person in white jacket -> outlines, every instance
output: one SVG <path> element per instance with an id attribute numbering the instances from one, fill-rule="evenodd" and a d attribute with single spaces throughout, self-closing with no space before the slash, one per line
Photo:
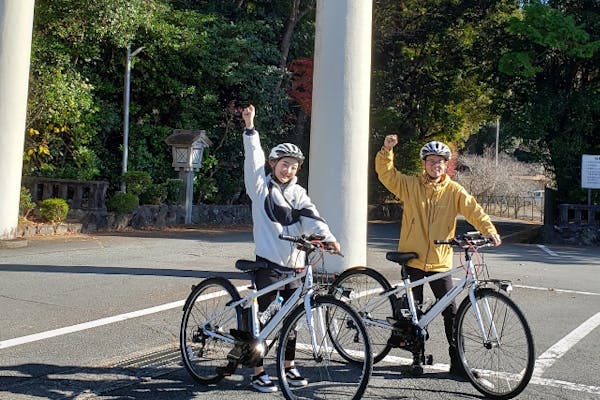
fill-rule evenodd
<path id="1" fill-rule="evenodd" d="M 296 175 L 304 161 L 304 156 L 298 146 L 290 143 L 283 143 L 276 146 L 270 151 L 268 161 L 271 173 L 265 171 L 266 161 L 258 133 L 254 128 L 255 107 L 250 105 L 241 111 L 245 126 L 243 138 L 245 156 L 244 167 L 244 178 L 246 191 L 252 202 L 253 230 L 256 260 L 265 263 L 269 268 L 260 269 L 255 276 L 255 284 L 259 290 L 292 274 L 296 268 L 304 268 L 305 256 L 293 243 L 279 239 L 280 234 L 295 236 L 315 234 L 321 235 L 334 251 L 339 252 L 340 246 L 324 219 L 320 215 L 303 187 L 298 184 Z M 307 382 L 294 365 L 295 345 L 291 340 L 291 345 L 286 350 L 286 374 L 289 384 L 297 386 L 306 386 Z M 277 388 L 260 363 L 254 367 L 251 385 L 260 392 L 276 392 Z M 259 311 L 264 311 L 276 297 L 278 293 L 270 293 L 258 298 Z M 286 300 L 298 286 L 281 289 L 279 295 Z"/>

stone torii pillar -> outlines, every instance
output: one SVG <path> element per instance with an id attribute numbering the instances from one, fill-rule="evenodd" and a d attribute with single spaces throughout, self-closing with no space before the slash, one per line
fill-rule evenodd
<path id="1" fill-rule="evenodd" d="M 24 144 L 31 44 L 34 9 L 34 0 L 0 0 L 0 174 L 0 241 L 15 239 L 18 225 L 19 204 Z"/>
<path id="2" fill-rule="evenodd" d="M 317 4 L 310 151 L 309 195 L 341 244 L 345 257 L 328 256 L 326 266 L 330 272 L 339 271 L 352 266 L 366 265 L 367 216 L 368 208 L 368 172 L 370 164 L 368 158 L 370 95 L 372 2 L 363 0 L 318 0 Z"/>

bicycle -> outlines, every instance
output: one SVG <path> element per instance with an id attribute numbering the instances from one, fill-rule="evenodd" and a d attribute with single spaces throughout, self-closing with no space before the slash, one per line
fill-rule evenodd
<path id="1" fill-rule="evenodd" d="M 451 245 L 460 249 L 465 261 L 464 265 L 411 282 L 406 271 L 407 262 L 419 256 L 414 252 L 386 252 L 387 260 L 400 264 L 402 284 L 393 287 L 382 274 L 373 269 L 365 267 L 355 267 L 345 271 L 335 279 L 330 288 L 330 293 L 350 303 L 359 312 L 368 330 L 376 363 L 385 358 L 393 347 L 410 351 L 417 363 L 408 368 L 415 376 L 423 373 L 423 364 L 431 365 L 434 361 L 431 355 L 425 356 L 425 342 L 428 338 L 427 326 L 455 299 L 466 289 L 468 294 L 459 305 L 454 324 L 454 338 L 462 366 L 469 381 L 481 393 L 494 399 L 509 399 L 521 393 L 530 381 L 534 366 L 534 343 L 530 328 L 524 315 L 509 296 L 512 289 L 510 281 L 489 278 L 487 267 L 481 259 L 476 265 L 473 260 L 473 256 L 480 256 L 478 248 L 494 246 L 478 232 L 470 232 L 449 240 L 434 240 L 436 245 Z M 411 289 L 442 277 L 463 272 L 464 276 L 447 294 L 428 307 L 416 303 Z M 485 275 L 481 279 L 477 275 Z"/>
<path id="2" fill-rule="evenodd" d="M 216 384 L 225 377 L 233 374 L 239 365 L 251 367 L 264 358 L 277 341 L 276 362 L 279 385 L 286 399 L 297 399 L 312 398 L 359 399 L 366 389 L 372 370 L 373 362 L 367 330 L 359 315 L 351 306 L 319 289 L 324 285 L 320 281 L 322 270 L 312 268 L 318 265 L 323 266 L 324 253 L 328 251 L 320 236 L 296 237 L 280 235 L 280 239 L 290 241 L 306 252 L 306 265 L 304 269 L 285 279 L 259 290 L 254 286 L 253 272 L 266 266 L 261 262 L 240 260 L 235 263 L 236 268 L 249 274 L 251 279 L 248 295 L 243 297 L 229 280 L 219 277 L 207 278 L 193 288 L 184 305 L 180 333 L 180 349 L 184 366 L 194 379 L 203 384 Z M 270 319 L 262 327 L 259 321 L 257 298 L 301 279 L 302 284 Z M 291 340 L 296 340 L 296 351 L 295 362 L 302 370 L 309 383 L 304 387 L 295 387 L 289 384 L 284 370 L 285 350 Z M 273 334 L 281 325 L 278 340 L 272 340 Z"/>

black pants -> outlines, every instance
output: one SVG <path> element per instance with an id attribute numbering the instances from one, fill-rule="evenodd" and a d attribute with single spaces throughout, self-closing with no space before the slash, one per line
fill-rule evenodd
<path id="1" fill-rule="evenodd" d="M 453 331 L 454 321 L 457 310 L 456 303 L 453 301 L 442 313 L 444 320 L 444 325 L 446 337 L 449 345 L 449 353 L 451 365 L 455 365 L 458 359 L 456 348 L 453 337 Z M 436 299 L 439 299 L 445 295 L 454 286 L 451 275 L 446 276 L 429 282 L 430 287 Z M 415 268 L 407 267 L 407 272 L 412 282 L 436 274 L 436 272 L 428 272 Z M 413 295 L 417 304 L 422 304 L 423 300 L 423 285 L 419 286 L 413 287 Z"/>
<path id="2" fill-rule="evenodd" d="M 258 270 L 255 274 L 254 279 L 255 287 L 259 290 L 289 277 L 296 273 L 292 270 L 287 270 L 273 263 L 266 259 L 257 256 L 257 261 L 266 263 L 269 267 Z M 294 292 L 302 283 L 301 281 L 296 281 L 279 289 L 279 295 L 283 298 L 285 303 L 289 299 Z M 278 295 L 277 291 L 273 291 L 265 294 L 257 299 L 260 312 L 264 311 Z M 292 361 L 295 357 L 296 339 L 291 337 L 286 346 L 285 361 Z M 262 361 L 258 366 L 262 365 Z"/>

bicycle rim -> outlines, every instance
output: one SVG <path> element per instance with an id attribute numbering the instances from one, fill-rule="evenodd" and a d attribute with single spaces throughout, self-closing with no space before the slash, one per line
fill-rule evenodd
<path id="1" fill-rule="evenodd" d="M 362 267 L 358 267 L 347 270 L 334 281 L 330 289 L 330 294 L 347 302 L 353 306 L 361 316 L 367 329 L 373 352 L 374 363 L 381 361 L 390 351 L 392 347 L 388 342 L 391 335 L 391 327 L 386 318 L 394 316 L 395 299 L 391 296 L 375 308 L 371 307 L 370 301 L 386 291 L 392 288 L 384 277 L 376 271 Z"/>
<path id="2" fill-rule="evenodd" d="M 209 333 L 214 332 L 230 338 L 231 329 L 238 329 L 241 322 L 241 311 L 236 307 L 223 312 L 228 304 L 239 299 L 239 294 L 233 285 L 225 279 L 219 278 L 210 278 L 201 282 L 192 292 L 186 302 L 180 330 L 180 349 L 184 366 L 195 380 L 204 384 L 213 384 L 218 382 L 225 376 L 231 374 L 237 364 L 229 361 L 228 356 L 234 347 L 232 341 L 226 341 L 211 337 Z M 208 323 L 205 323 L 217 313 L 222 313 Z M 201 328 L 206 324 L 205 329 Z"/>
<path id="3" fill-rule="evenodd" d="M 459 354 L 468 377 L 471 382 L 476 389 L 490 398 L 501 399 L 510 399 L 522 392 L 530 381 L 534 366 L 534 349 L 533 338 L 528 324 L 523 314 L 513 301 L 502 293 L 489 289 L 483 289 L 476 292 L 477 304 L 483 316 L 483 322 L 486 334 L 489 340 L 485 343 L 475 317 L 474 309 L 468 298 L 464 300 L 457 314 L 457 342 Z M 488 311 L 491 318 L 487 317 Z"/>
<path id="4" fill-rule="evenodd" d="M 282 392 L 287 400 L 308 399 L 360 399 L 366 389 L 371 374 L 373 362 L 366 329 L 359 316 L 349 305 L 330 296 L 321 296 L 313 301 L 312 310 L 315 335 L 316 357 L 313 351 L 313 344 L 308 326 L 306 310 L 303 305 L 298 306 L 284 322 L 280 337 L 277 353 L 277 361 L 279 381 Z M 308 382 L 306 387 L 294 387 L 285 377 L 284 362 L 287 353 L 295 346 L 295 365 Z"/>

